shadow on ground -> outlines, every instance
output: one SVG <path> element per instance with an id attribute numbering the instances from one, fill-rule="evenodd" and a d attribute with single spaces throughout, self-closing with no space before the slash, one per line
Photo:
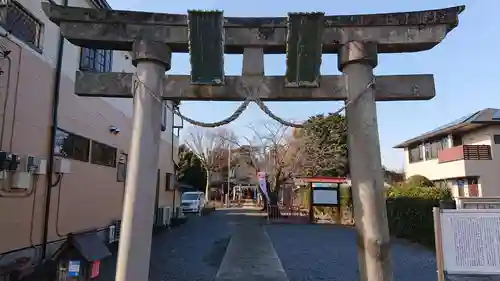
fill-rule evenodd
<path id="1" fill-rule="evenodd" d="M 326 280 L 331 281 L 358 281 L 356 243 L 355 229 L 331 225 L 268 225 L 267 230 L 290 281 Z M 392 265 L 394 273 L 394 280 L 403 281 L 436 281 L 436 269 L 434 253 L 418 245 L 407 243 L 400 243 L 396 240 L 392 243 L 391 250 Z"/>
<path id="2" fill-rule="evenodd" d="M 220 266 L 224 257 L 228 245 L 230 240 L 230 236 L 226 237 L 228 238 L 223 238 L 216 241 L 212 244 L 212 248 L 210 252 L 206 255 L 204 256 L 203 261 L 207 264 L 218 269 Z"/>
<path id="3" fill-rule="evenodd" d="M 216 275 L 225 253 L 232 233 L 236 225 L 247 217 L 247 213 L 237 209 L 229 210 L 219 210 L 214 212 L 207 216 L 189 215 L 187 223 L 178 227 L 160 232 L 154 235 L 152 244 L 150 270 L 150 281 L 213 281 Z M 101 267 L 101 275 L 98 281 L 114 281 L 114 276 L 116 268 L 116 255 L 103 261 Z"/>

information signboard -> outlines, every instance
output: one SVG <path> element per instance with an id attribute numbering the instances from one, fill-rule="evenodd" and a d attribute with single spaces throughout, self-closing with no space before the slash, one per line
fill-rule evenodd
<path id="1" fill-rule="evenodd" d="M 437 257 L 441 256 L 443 273 L 453 275 L 500 275 L 500 210 L 496 209 L 444 209 L 440 210 L 439 221 L 439 236 L 436 245 L 441 245 L 442 249 Z"/>
<path id="2" fill-rule="evenodd" d="M 313 205 L 338 205 L 338 183 L 315 182 L 311 184 L 312 186 L 312 195 L 313 200 L 312 201 Z"/>
<path id="3" fill-rule="evenodd" d="M 316 205 L 338 205 L 338 192 L 336 189 L 332 189 L 328 190 L 323 189 L 321 190 L 313 190 L 313 204 Z"/>

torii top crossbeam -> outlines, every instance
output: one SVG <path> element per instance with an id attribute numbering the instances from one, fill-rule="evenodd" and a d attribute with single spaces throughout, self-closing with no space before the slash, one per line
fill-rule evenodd
<path id="1" fill-rule="evenodd" d="M 342 76 L 321 76 L 320 71 L 322 53 L 338 53 L 341 47 L 351 41 L 372 42 L 376 44 L 376 53 L 416 52 L 430 49 L 439 43 L 458 23 L 458 16 L 466 7 L 460 6 L 443 9 L 413 12 L 362 15 L 326 16 L 322 13 L 291 13 L 286 17 L 264 18 L 244 18 L 224 17 L 221 11 L 188 11 L 187 15 L 125 11 L 101 10 L 75 7 L 65 7 L 48 3 L 42 3 L 43 10 L 52 21 L 58 24 L 64 37 L 72 43 L 82 47 L 131 51 L 134 43 L 140 40 L 168 45 L 168 52 L 189 52 L 191 56 L 191 76 L 171 77 L 165 80 L 163 99 L 200 100 L 242 100 L 245 95 L 241 88 L 246 77 L 229 77 L 224 75 L 224 53 L 244 53 L 244 61 L 261 64 L 257 69 L 258 76 L 262 76 L 262 89 L 259 93 L 260 100 L 345 100 L 345 94 L 335 89 L 344 88 Z M 378 77 L 376 100 L 423 100 L 435 97 L 432 74 Z M 86 73 L 78 74 L 76 93 L 82 96 L 131 97 L 132 74 L 110 73 Z M 287 53 L 286 76 L 276 77 L 264 76 L 263 55 L 272 53 Z M 260 48 L 260 55 L 245 58 L 247 48 Z M 243 76 L 248 75 L 244 68 Z"/>
<path id="2" fill-rule="evenodd" d="M 131 50 L 133 42 L 139 38 L 144 40 L 162 42 L 168 44 L 173 52 L 189 52 L 188 16 L 179 14 L 154 13 L 130 11 L 102 10 L 72 7 L 65 7 L 48 3 L 42 3 L 43 10 L 50 20 L 60 25 L 61 31 L 67 40 L 76 45 L 92 48 L 123 50 Z M 439 43 L 458 23 L 458 15 L 465 9 L 464 5 L 443 9 L 412 12 L 359 15 L 324 16 L 324 28 L 322 36 L 322 53 L 337 53 L 341 45 L 349 41 L 371 41 L 378 42 L 378 53 L 416 52 L 430 49 Z M 225 17 L 223 21 L 225 32 L 225 52 L 232 54 L 242 54 L 245 47 L 251 46 L 262 47 L 267 54 L 278 53 L 285 53 L 287 32 L 289 22 L 286 17 L 249 18 Z M 151 29 L 154 24 L 155 28 Z"/>

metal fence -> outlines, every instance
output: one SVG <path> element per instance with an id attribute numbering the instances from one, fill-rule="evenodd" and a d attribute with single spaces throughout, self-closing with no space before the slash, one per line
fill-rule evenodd
<path id="1" fill-rule="evenodd" d="M 500 209 L 500 197 L 457 197 L 456 200 L 457 209 Z"/>
<path id="2" fill-rule="evenodd" d="M 267 205 L 267 219 L 268 223 L 310 223 L 310 210 L 309 206 L 305 205 L 303 199 L 299 195 L 294 192 L 293 186 L 286 186 L 281 191 L 281 199 L 277 205 Z"/>

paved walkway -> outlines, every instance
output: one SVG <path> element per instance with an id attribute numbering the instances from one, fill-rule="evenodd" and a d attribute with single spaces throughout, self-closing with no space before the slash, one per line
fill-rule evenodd
<path id="1" fill-rule="evenodd" d="M 258 211 L 249 211 L 245 210 L 239 223 L 231 238 L 223 260 L 216 277 L 215 281 L 288 281 L 285 271 L 269 237 L 266 232 L 263 224 L 265 221 L 264 216 Z"/>
<path id="2" fill-rule="evenodd" d="M 332 225 L 265 225 L 258 211 L 252 210 L 230 209 L 231 210 L 219 210 L 205 217 L 191 216 L 186 224 L 154 236 L 150 272 L 150 281 L 264 281 L 268 280 L 287 281 L 327 280 L 332 281 L 358 281 L 355 239 L 354 229 L 345 228 Z M 395 281 L 436 281 L 434 253 L 418 245 L 394 241 L 391 250 Z M 112 265 L 114 260 L 103 261 L 101 281 L 112 281 L 114 274 Z M 481 280 L 468 278 L 471 281 Z"/>
<path id="3" fill-rule="evenodd" d="M 290 280 L 295 281 L 323 280 L 334 281 L 358 281 L 356 243 L 356 235 L 354 229 L 332 225 L 268 225 L 267 231 L 272 241 Z M 418 245 L 407 243 L 396 243 L 392 244 L 391 251 L 394 280 L 401 281 L 436 281 L 436 269 L 434 253 Z"/>
<path id="4" fill-rule="evenodd" d="M 228 213 L 237 211 L 216 211 L 208 216 L 202 217 L 194 215 L 190 215 L 187 223 L 168 231 L 164 231 L 153 236 L 150 271 L 150 281 L 213 281 L 216 275 L 235 226 L 238 217 L 234 216 L 229 216 Z M 114 264 L 117 260 L 110 258 L 103 262 L 99 281 L 114 281 Z"/>

